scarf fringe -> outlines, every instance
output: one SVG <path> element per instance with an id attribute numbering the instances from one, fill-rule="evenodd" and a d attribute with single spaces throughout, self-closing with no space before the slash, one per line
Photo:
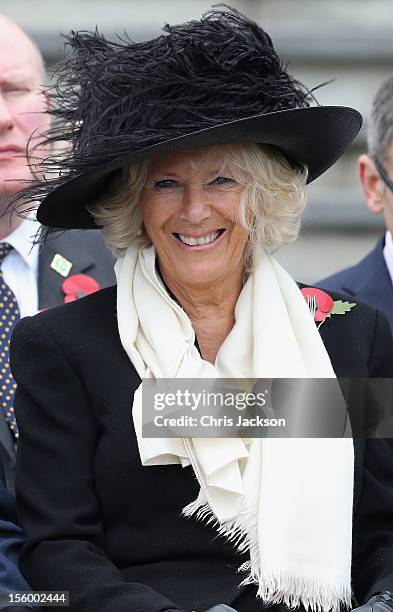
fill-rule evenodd
<path id="1" fill-rule="evenodd" d="M 321 581 L 295 576 L 290 576 L 280 571 L 277 575 L 272 572 L 267 573 L 260 569 L 251 573 L 251 564 L 247 563 L 250 573 L 242 582 L 240 586 L 244 586 L 250 584 L 254 584 L 258 585 L 257 597 L 261 598 L 263 602 L 270 605 L 282 603 L 291 608 L 295 608 L 301 605 L 315 612 L 340 612 L 342 605 L 349 609 L 351 608 L 351 589 L 343 586 L 342 587 Z M 245 571 L 244 563 L 240 570 Z"/>
<path id="2" fill-rule="evenodd" d="M 257 525 L 256 518 L 252 519 L 252 515 L 245 507 L 240 511 L 235 519 L 222 522 L 218 520 L 207 501 L 200 494 L 197 499 L 186 506 L 182 511 L 182 515 L 188 518 L 192 516 L 197 520 L 204 522 L 207 525 L 214 527 L 217 531 L 219 536 L 225 537 L 226 540 L 234 546 L 239 553 L 251 552 L 254 559 L 258 559 L 258 567 L 259 565 L 259 551 L 257 541 Z M 251 534 L 256 534 L 254 539 Z"/>
<path id="3" fill-rule="evenodd" d="M 275 573 L 264 571 L 261 567 L 257 538 L 253 539 L 251 533 L 257 533 L 256 521 L 251 521 L 251 514 L 245 510 L 239 513 L 236 519 L 223 522 L 218 520 L 207 502 L 200 496 L 182 510 L 182 515 L 188 518 L 192 516 L 196 519 L 215 528 L 219 535 L 235 546 L 236 550 L 240 553 L 250 552 L 253 563 L 249 560 L 242 564 L 238 569 L 238 573 L 249 573 L 239 585 L 239 587 L 255 584 L 258 588 L 257 595 L 265 604 L 270 605 L 283 603 L 290 608 L 295 608 L 301 605 L 313 612 L 340 612 L 342 606 L 351 609 L 351 589 L 344 586 L 339 586 L 317 580 L 288 575 L 282 572 Z M 239 524 L 239 516 L 243 524 Z"/>

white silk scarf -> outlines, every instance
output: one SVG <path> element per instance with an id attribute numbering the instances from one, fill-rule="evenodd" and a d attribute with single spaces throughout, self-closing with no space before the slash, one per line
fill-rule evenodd
<path id="1" fill-rule="evenodd" d="M 250 561 L 241 568 L 248 573 L 242 584 L 256 583 L 258 595 L 267 604 L 282 602 L 289 606 L 303 605 L 314 610 L 338 612 L 340 604 L 351 606 L 351 556 L 354 459 L 352 438 L 321 438 L 223 439 L 179 438 L 154 439 L 142 437 L 142 393 L 140 385 L 134 395 L 132 413 L 142 465 L 149 466 L 176 463 L 192 466 L 200 484 L 200 495 L 183 510 L 185 515 L 213 521 L 219 532 L 235 543 L 239 551 L 249 551 Z M 116 263 L 118 328 L 122 344 L 140 377 L 169 378 L 336 378 L 330 360 L 306 303 L 296 283 L 271 255 L 263 252 L 253 272 L 246 281 L 236 305 L 234 326 L 220 348 L 214 365 L 202 359 L 195 345 L 195 335 L 188 315 L 169 295 L 156 272 L 154 246 L 139 248 L 131 246 Z"/>

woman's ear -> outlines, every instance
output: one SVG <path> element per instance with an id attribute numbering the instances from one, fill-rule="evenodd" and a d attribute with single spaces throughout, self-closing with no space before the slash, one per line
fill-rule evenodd
<path id="1" fill-rule="evenodd" d="M 368 155 L 362 154 L 358 160 L 358 174 L 368 208 L 373 214 L 381 214 L 384 209 L 384 193 L 385 189 L 374 162 Z"/>

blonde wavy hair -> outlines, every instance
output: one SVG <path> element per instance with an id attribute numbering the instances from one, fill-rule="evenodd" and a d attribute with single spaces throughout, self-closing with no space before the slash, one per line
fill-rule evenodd
<path id="1" fill-rule="evenodd" d="M 252 270 L 256 254 L 262 248 L 272 252 L 297 238 L 306 201 L 307 169 L 292 166 L 278 150 L 268 145 L 246 144 L 210 146 L 207 155 L 218 149 L 226 148 L 222 167 L 230 171 L 234 179 L 243 185 L 238 216 L 238 221 L 248 233 L 249 239 L 245 254 L 245 266 L 248 271 Z M 109 192 L 89 209 L 97 224 L 101 226 L 105 240 L 115 256 L 121 256 L 132 243 L 142 246 L 152 244 L 143 226 L 140 198 L 146 181 L 149 161 L 142 161 L 123 169 Z"/>

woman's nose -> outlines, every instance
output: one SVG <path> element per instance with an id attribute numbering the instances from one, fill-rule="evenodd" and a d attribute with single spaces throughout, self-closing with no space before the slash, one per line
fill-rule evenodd
<path id="1" fill-rule="evenodd" d="M 211 216 L 211 207 L 208 195 L 202 187 L 186 187 L 183 192 L 182 207 L 180 215 L 182 220 L 194 224 L 200 224 Z"/>

